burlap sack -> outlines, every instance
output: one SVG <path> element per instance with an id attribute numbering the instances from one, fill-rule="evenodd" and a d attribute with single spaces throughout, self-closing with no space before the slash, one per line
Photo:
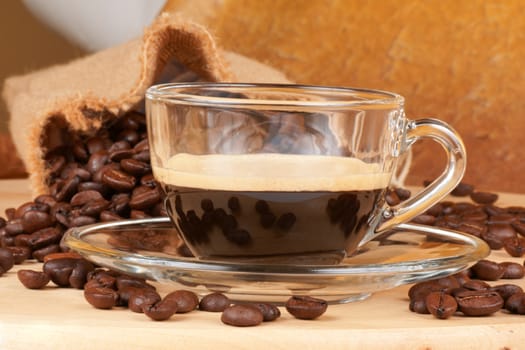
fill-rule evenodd
<path id="1" fill-rule="evenodd" d="M 220 50 L 212 37 L 205 28 L 175 15 L 162 14 L 145 32 L 143 38 L 65 64 L 52 67 L 23 76 L 8 78 L 5 83 L 3 94 L 10 112 L 10 131 L 17 149 L 30 175 L 34 194 L 47 193 L 44 153 L 48 150 L 61 144 L 69 132 L 91 133 L 99 129 L 107 119 L 117 117 L 131 110 L 141 108 L 146 89 L 152 84 L 167 81 L 200 81 L 288 82 L 283 74 L 262 64 L 231 52 Z"/>

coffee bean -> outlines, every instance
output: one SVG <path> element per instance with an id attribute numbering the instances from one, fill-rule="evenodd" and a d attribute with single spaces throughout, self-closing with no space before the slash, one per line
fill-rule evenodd
<path id="1" fill-rule="evenodd" d="M 18 247 L 12 246 L 14 247 L 7 247 L 7 249 L 11 250 L 12 254 L 13 254 L 14 264 L 21 264 L 30 257 L 32 252 L 30 248 L 29 247 L 21 246 L 23 247 Z"/>
<path id="2" fill-rule="evenodd" d="M 436 292 L 443 291 L 447 292 L 450 290 L 445 286 L 441 285 L 435 281 L 425 281 L 427 282 L 422 282 L 415 284 L 409 289 L 408 294 L 410 300 L 425 299 L 428 294 L 432 292 Z"/>
<path id="3" fill-rule="evenodd" d="M 199 310 L 211 312 L 222 312 L 231 304 L 230 299 L 223 294 L 218 292 L 214 292 L 204 296 L 201 300 L 199 304 Z"/>
<path id="4" fill-rule="evenodd" d="M 22 218 L 22 217 L 26 212 L 31 211 L 49 212 L 49 205 L 42 203 L 37 202 L 36 198 L 34 202 L 27 202 L 18 207 L 15 212 L 15 218 Z"/>
<path id="5" fill-rule="evenodd" d="M 143 304 L 143 313 L 151 319 L 157 321 L 163 321 L 168 319 L 177 312 L 177 304 L 175 300 L 169 299 L 163 299 L 153 304 Z"/>
<path id="6" fill-rule="evenodd" d="M 161 297 L 156 291 L 152 289 L 141 288 L 138 292 L 133 293 L 129 298 L 128 303 L 128 308 L 132 311 L 138 313 L 143 313 L 144 308 L 148 305 L 152 305 L 160 301 Z"/>
<path id="7" fill-rule="evenodd" d="M 1 273 L 4 273 L 8 271 L 13 267 L 14 263 L 14 258 L 13 254 L 11 250 L 6 248 L 0 248 L 0 268 L 3 272 Z"/>
<path id="8" fill-rule="evenodd" d="M 84 296 L 87 302 L 97 309 L 110 309 L 115 306 L 116 306 L 118 298 L 118 292 L 110 288 L 104 287 L 91 287 L 84 290 Z"/>
<path id="9" fill-rule="evenodd" d="M 17 276 L 20 281 L 26 288 L 31 289 L 40 289 L 44 287 L 49 283 L 50 279 L 48 275 L 43 272 L 26 269 L 22 269 L 17 272 Z"/>
<path id="10" fill-rule="evenodd" d="M 522 239 L 518 237 L 511 237 L 513 238 L 508 238 L 503 241 L 503 247 L 506 252 L 511 256 L 516 257 L 522 257 L 525 253 L 525 241 Z"/>
<path id="11" fill-rule="evenodd" d="M 477 278 L 488 281 L 495 281 L 501 278 L 505 271 L 503 267 L 499 264 L 495 262 L 487 260 L 481 260 L 471 267 L 472 271 Z"/>
<path id="12" fill-rule="evenodd" d="M 115 190 L 123 192 L 131 191 L 134 187 L 136 183 L 135 177 L 127 174 L 121 171 L 114 169 L 109 169 L 103 173 L 101 181 L 106 185 Z"/>
<path id="13" fill-rule="evenodd" d="M 433 226 L 436 220 L 436 217 L 431 215 L 425 214 L 421 214 L 412 219 L 412 222 L 418 224 L 426 225 Z"/>
<path id="14" fill-rule="evenodd" d="M 177 306 L 177 313 L 186 313 L 196 309 L 199 304 L 199 298 L 194 292 L 186 290 L 178 290 L 170 293 L 165 296 L 165 299 L 172 299 L 176 302 Z"/>
<path id="15" fill-rule="evenodd" d="M 278 307 L 272 304 L 266 303 L 257 303 L 253 305 L 258 308 L 261 312 L 263 316 L 263 322 L 268 322 L 273 321 L 280 317 L 281 313 Z"/>
<path id="16" fill-rule="evenodd" d="M 494 291 L 486 290 L 484 291 L 467 291 L 457 294 L 455 298 L 457 302 L 459 311 L 468 316 L 487 316 L 501 309 L 503 305 L 503 300 L 499 293 Z"/>
<path id="17" fill-rule="evenodd" d="M 481 291 L 490 289 L 490 285 L 484 281 L 475 279 L 471 279 L 462 284 L 462 287 L 471 291 Z"/>
<path id="18" fill-rule="evenodd" d="M 299 319 L 314 319 L 320 317 L 326 310 L 328 305 L 326 301 L 321 299 L 305 296 L 293 296 L 286 302 L 285 306 L 288 312 L 295 317 Z"/>
<path id="19" fill-rule="evenodd" d="M 226 324 L 239 327 L 245 327 L 256 326 L 263 322 L 263 314 L 256 306 L 247 304 L 245 305 L 238 304 L 240 305 L 232 305 L 226 308 L 222 313 L 221 317 L 221 321 Z"/>
<path id="20" fill-rule="evenodd" d="M 141 176 L 146 174 L 151 171 L 151 166 L 147 163 L 135 159 L 131 159 L 127 158 L 129 159 L 123 159 L 119 162 L 123 170 L 130 174 L 137 176 Z"/>
<path id="21" fill-rule="evenodd" d="M 426 305 L 426 298 L 418 298 L 416 299 L 410 299 L 409 306 L 409 310 L 416 313 L 421 314 L 431 314 Z"/>
<path id="22" fill-rule="evenodd" d="M 241 208 L 240 205 L 239 199 L 236 197 L 230 197 L 228 201 L 228 208 L 233 212 L 231 213 L 236 213 L 240 211 Z"/>
<path id="23" fill-rule="evenodd" d="M 472 194 L 474 190 L 474 186 L 473 185 L 462 182 L 460 182 L 451 193 L 451 195 L 456 196 L 462 197 L 464 196 L 468 196 Z"/>
<path id="24" fill-rule="evenodd" d="M 397 205 L 397 204 L 401 203 L 401 200 L 397 194 L 397 193 L 391 190 L 388 190 L 386 196 L 385 194 L 385 199 L 388 205 L 393 206 Z"/>
<path id="25" fill-rule="evenodd" d="M 62 232 L 58 229 L 54 227 L 47 227 L 32 233 L 29 237 L 27 242 L 28 246 L 32 248 L 33 250 L 37 250 L 46 247 L 46 246 L 59 243 L 62 236 Z"/>
<path id="26" fill-rule="evenodd" d="M 9 220 L 5 226 L 5 231 L 7 235 L 11 236 L 15 236 L 24 233 L 23 225 L 22 224 L 22 220 L 19 218 L 14 219 L 14 218 L 10 220 Z"/>
<path id="27" fill-rule="evenodd" d="M 73 270 L 75 267 L 78 259 L 66 258 L 60 259 L 54 259 L 46 262 L 43 266 L 43 270 L 57 286 L 64 287 L 69 287 L 70 285 L 69 279 Z"/>
<path id="28" fill-rule="evenodd" d="M 42 248 L 32 251 L 32 258 L 33 258 L 40 262 L 43 262 L 43 260 L 47 255 L 55 253 L 60 252 L 60 248 L 58 244 L 51 244 Z"/>
<path id="29" fill-rule="evenodd" d="M 74 206 L 82 206 L 92 201 L 97 200 L 103 199 L 103 198 L 100 192 L 93 190 L 87 190 L 85 191 L 80 191 L 75 194 L 71 199 L 70 204 Z"/>
<path id="30" fill-rule="evenodd" d="M 155 188 L 152 189 L 147 187 L 138 187 L 134 190 L 128 205 L 133 209 L 137 209 L 141 210 L 149 208 L 160 201 L 161 197 L 159 191 Z"/>
<path id="31" fill-rule="evenodd" d="M 501 278 L 504 279 L 520 279 L 524 277 L 525 275 L 525 269 L 523 265 L 513 262 L 502 262 L 498 264 L 503 268 L 504 272 Z"/>
<path id="32" fill-rule="evenodd" d="M 513 284 L 502 284 L 500 285 L 496 285 L 491 287 L 490 290 L 498 292 L 504 301 L 505 301 L 511 296 L 516 293 L 523 292 L 523 290 L 520 286 Z"/>
<path id="33" fill-rule="evenodd" d="M 499 196 L 495 193 L 485 192 L 472 192 L 470 195 L 471 199 L 475 202 L 481 204 L 492 204 L 497 201 L 498 197 Z"/>
<path id="34" fill-rule="evenodd" d="M 127 275 L 119 275 L 116 279 L 116 285 L 118 290 L 128 287 L 132 287 L 144 289 L 150 289 L 155 290 L 156 288 L 152 285 L 147 283 L 145 279 L 131 276 Z"/>
<path id="35" fill-rule="evenodd" d="M 251 244 L 252 240 L 251 236 L 249 232 L 243 229 L 239 229 L 235 228 L 229 230 L 225 232 L 225 236 L 227 240 L 231 242 L 241 246 L 245 246 Z"/>
<path id="36" fill-rule="evenodd" d="M 525 315 L 525 294 L 522 290 L 522 292 L 517 292 L 512 295 L 506 300 L 505 305 L 505 309 L 511 313 L 516 314 Z"/>
<path id="37" fill-rule="evenodd" d="M 78 186 L 80 182 L 80 179 L 77 175 L 66 180 L 60 188 L 55 196 L 56 200 L 60 202 L 65 201 L 69 201 L 72 196 L 76 193 L 77 189 Z"/>
<path id="38" fill-rule="evenodd" d="M 78 259 L 69 277 L 68 281 L 70 286 L 77 289 L 83 289 L 87 280 L 87 276 L 89 272 L 94 270 L 94 265 L 90 262 L 84 259 Z"/>
<path id="39" fill-rule="evenodd" d="M 426 306 L 429 312 L 437 318 L 442 319 L 446 319 L 453 315 L 456 311 L 458 306 L 455 298 L 443 292 L 433 292 L 428 294 L 425 300 Z"/>
<path id="40" fill-rule="evenodd" d="M 77 259 L 81 259 L 82 257 L 80 254 L 73 251 L 69 251 L 67 252 L 63 252 L 55 253 L 47 255 L 44 259 L 44 263 L 45 262 L 56 259 L 68 258 Z"/>

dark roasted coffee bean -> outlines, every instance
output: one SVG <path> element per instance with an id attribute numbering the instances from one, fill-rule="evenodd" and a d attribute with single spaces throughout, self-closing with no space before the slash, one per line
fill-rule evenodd
<path id="1" fill-rule="evenodd" d="M 7 248 L 0 248 L 0 268 L 3 272 L 7 272 L 8 271 L 13 267 L 14 263 L 14 258 L 13 254 L 11 250 Z"/>
<path id="2" fill-rule="evenodd" d="M 75 194 L 71 199 L 70 204 L 74 206 L 82 206 L 91 201 L 103 199 L 102 195 L 97 191 L 92 190 L 89 190 L 85 191 L 81 191 Z"/>
<path id="3" fill-rule="evenodd" d="M 401 199 L 398 196 L 396 192 L 389 190 L 388 189 L 385 199 L 388 205 L 393 206 L 397 205 L 397 204 L 401 203 Z"/>
<path id="4" fill-rule="evenodd" d="M 27 242 L 29 247 L 35 250 L 45 247 L 49 245 L 58 243 L 62 237 L 62 232 L 58 229 L 54 227 L 47 227 L 49 228 L 44 228 L 32 233 L 29 237 Z"/>
<path id="5" fill-rule="evenodd" d="M 110 191 L 109 187 L 105 186 L 104 184 L 90 181 L 86 181 L 88 182 L 83 182 L 79 184 L 77 188 L 78 192 L 85 191 L 95 191 L 99 192 L 102 196 L 107 196 Z"/>
<path id="6" fill-rule="evenodd" d="M 416 299 L 410 299 L 409 306 L 409 310 L 416 313 L 421 314 L 428 314 L 430 313 L 427 308 L 426 303 L 426 298 L 418 298 Z"/>
<path id="7" fill-rule="evenodd" d="M 514 238 L 509 238 L 504 240 L 503 243 L 503 247 L 504 249 L 510 256 L 515 257 L 522 257 L 525 253 L 525 242 L 522 238 L 516 237 L 512 237 Z"/>
<path id="8" fill-rule="evenodd" d="M 91 281 L 95 281 L 95 284 L 101 286 L 109 288 L 116 289 L 116 281 L 118 276 L 115 273 L 115 272 L 102 269 L 99 268 L 92 271 L 87 274 L 87 279 L 88 283 Z"/>
<path id="9" fill-rule="evenodd" d="M 503 307 L 503 299 L 498 292 L 487 290 L 482 291 L 468 291 L 457 294 L 455 298 L 457 302 L 459 311 L 468 316 L 487 316 L 499 310 Z"/>
<path id="10" fill-rule="evenodd" d="M 505 271 L 503 267 L 499 264 L 495 262 L 487 260 L 481 260 L 471 267 L 471 269 L 475 276 L 479 279 L 489 281 L 495 281 L 501 278 Z"/>
<path id="11" fill-rule="evenodd" d="M 117 191 L 124 192 L 131 191 L 134 187 L 136 183 L 135 177 L 127 174 L 121 171 L 114 169 L 109 169 L 102 174 L 102 182 L 111 188 Z"/>
<path id="12" fill-rule="evenodd" d="M 418 224 L 426 225 L 433 226 L 436 220 L 436 217 L 426 214 L 421 214 L 412 219 L 412 222 Z"/>
<path id="13" fill-rule="evenodd" d="M 407 189 L 401 188 L 395 188 L 395 191 L 397 195 L 401 200 L 405 200 L 411 197 L 411 191 Z"/>
<path id="14" fill-rule="evenodd" d="M 473 291 L 477 291 L 486 290 L 490 288 L 490 285 L 484 281 L 476 279 L 471 279 L 462 284 L 462 287 L 469 290 Z"/>
<path id="15" fill-rule="evenodd" d="M 506 213 L 502 213 L 504 214 L 492 215 L 487 221 L 487 223 L 492 224 L 511 224 L 518 221 L 517 217 L 511 214 Z"/>
<path id="16" fill-rule="evenodd" d="M 249 304 L 240 304 L 238 305 L 232 305 L 226 308 L 222 313 L 221 317 L 221 321 L 226 324 L 239 327 L 243 327 L 256 326 L 263 322 L 263 316 L 262 312 L 258 308 L 253 305 Z"/>
<path id="17" fill-rule="evenodd" d="M 503 268 L 504 272 L 501 278 L 504 279 L 520 279 L 524 277 L 525 275 L 525 269 L 523 265 L 513 262 L 501 262 L 499 265 Z"/>
<path id="18" fill-rule="evenodd" d="M 131 145 L 135 145 L 140 139 L 140 138 L 137 132 L 133 130 L 127 129 L 125 129 L 118 134 L 116 138 L 119 141 L 123 140 L 128 142 Z"/>
<path id="19" fill-rule="evenodd" d="M 499 196 L 495 193 L 483 192 L 472 192 L 470 195 L 471 199 L 475 202 L 481 204 L 492 204 L 497 201 L 498 197 Z"/>
<path id="20" fill-rule="evenodd" d="M 43 265 L 43 270 L 57 286 L 64 287 L 70 286 L 69 279 L 73 270 L 75 267 L 78 259 L 65 258 L 61 259 L 56 259 L 48 261 Z"/>
<path id="21" fill-rule="evenodd" d="M 102 198 L 98 200 L 96 200 L 90 201 L 80 208 L 80 215 L 85 215 L 94 217 L 98 217 L 98 216 L 102 211 L 107 209 L 110 205 L 110 202 Z"/>
<path id="22" fill-rule="evenodd" d="M 117 214 L 113 212 L 105 210 L 100 213 L 100 218 L 101 222 L 106 222 L 122 220 L 123 218 Z"/>
<path id="23" fill-rule="evenodd" d="M 196 309 L 199 304 L 199 298 L 194 292 L 186 290 L 177 290 L 166 295 L 164 299 L 172 299 L 177 305 L 177 313 L 186 313 Z"/>
<path id="24" fill-rule="evenodd" d="M 120 161 L 121 168 L 128 173 L 137 176 L 142 176 L 151 171 L 151 166 L 147 163 L 138 160 L 132 159 L 124 159 Z"/>
<path id="25" fill-rule="evenodd" d="M 437 217 L 441 215 L 443 211 L 443 206 L 441 203 L 437 203 L 427 210 L 425 214 L 431 215 Z"/>
<path id="26" fill-rule="evenodd" d="M 41 271 L 37 271 L 26 269 L 22 269 L 17 272 L 17 276 L 19 280 L 26 288 L 31 289 L 40 289 L 45 287 L 49 283 L 50 279 L 48 275 Z"/>
<path id="27" fill-rule="evenodd" d="M 116 150 L 109 151 L 109 160 L 115 162 L 120 162 L 131 157 L 135 154 L 135 151 L 131 149 L 114 149 Z M 120 142 L 124 142 L 126 141 L 122 141 Z"/>
<path id="28" fill-rule="evenodd" d="M 255 204 L 255 210 L 260 214 L 268 213 L 270 210 L 269 206 L 267 202 L 263 200 L 258 200 Z"/>
<path id="29" fill-rule="evenodd" d="M 96 219 L 93 217 L 85 215 L 81 215 L 74 217 L 69 220 L 69 227 L 78 227 L 92 224 L 96 223 Z"/>
<path id="30" fill-rule="evenodd" d="M 65 201 L 69 201 L 72 196 L 76 193 L 77 189 L 78 186 L 80 182 L 80 179 L 77 175 L 66 180 L 65 181 L 58 191 L 56 195 L 56 200 L 60 202 Z"/>
<path id="31" fill-rule="evenodd" d="M 130 200 L 130 198 L 129 194 L 125 193 L 120 193 L 112 196 L 111 201 L 112 202 L 110 205 L 110 210 L 122 216 L 126 216 L 129 214 L 130 208 L 129 204 Z"/>
<path id="32" fill-rule="evenodd" d="M 111 162 L 103 166 L 103 167 L 93 174 L 92 179 L 94 182 L 98 183 L 102 183 L 102 178 L 104 174 L 108 171 L 113 170 L 119 170 L 120 172 L 120 167 L 119 163 L 115 163 Z M 103 185 L 111 191 L 110 187 L 103 183 Z"/>
<path id="33" fill-rule="evenodd" d="M 140 182 L 141 185 L 144 186 L 151 188 L 155 188 L 157 187 L 157 183 L 154 178 L 152 174 L 151 173 L 141 177 Z"/>
<path id="34" fill-rule="evenodd" d="M 78 259 L 69 277 L 69 285 L 74 288 L 78 289 L 82 289 L 87 281 L 87 277 L 88 273 L 94 270 L 94 265 L 90 262 L 84 259 Z"/>
<path id="35" fill-rule="evenodd" d="M 133 209 L 144 210 L 151 207 L 155 204 L 161 200 L 161 196 L 157 188 L 138 187 L 134 190 L 128 205 Z"/>
<path id="36" fill-rule="evenodd" d="M 143 211 L 137 210 L 131 210 L 130 215 L 130 219 L 143 219 L 151 217 L 151 216 L 147 214 Z"/>
<path id="37" fill-rule="evenodd" d="M 154 286 L 147 283 L 145 279 L 137 277 L 126 275 L 119 275 L 116 279 L 116 285 L 119 290 L 126 287 L 133 287 L 140 288 L 156 290 Z"/>
<path id="38" fill-rule="evenodd" d="M 128 308 L 132 311 L 138 313 L 142 313 L 145 306 L 154 304 L 161 300 L 161 297 L 155 290 L 142 288 L 141 291 L 134 293 L 129 297 L 128 304 Z"/>
<path id="39" fill-rule="evenodd" d="M 292 296 L 285 304 L 286 309 L 290 314 L 299 319 L 314 319 L 320 317 L 326 310 L 328 305 L 326 301 L 321 299 L 305 296 Z"/>
<path id="40" fill-rule="evenodd" d="M 87 302 L 97 309 L 110 309 L 117 304 L 118 296 L 118 292 L 110 288 L 104 287 L 91 287 L 84 290 L 84 296 Z"/>
<path id="41" fill-rule="evenodd" d="M 145 150 L 134 154 L 131 158 L 142 162 L 149 163 L 150 161 L 150 152 L 149 150 Z"/>
<path id="42" fill-rule="evenodd" d="M 35 203 L 42 204 L 46 206 L 49 208 L 53 207 L 57 202 L 55 198 L 52 196 L 47 194 L 43 194 L 36 197 L 34 201 Z"/>
<path id="43" fill-rule="evenodd" d="M 487 228 L 484 223 L 473 221 L 462 221 L 457 228 L 457 230 L 465 233 L 473 235 L 479 238 L 487 232 Z"/>
<path id="44" fill-rule="evenodd" d="M 460 286 L 461 286 L 468 281 L 472 280 L 471 279 L 472 274 L 470 270 L 471 269 L 465 269 L 451 276 L 453 277 L 457 280 Z"/>
<path id="45" fill-rule="evenodd" d="M 4 228 L 7 235 L 10 236 L 16 236 L 20 234 L 24 233 L 23 225 L 22 224 L 22 220 L 19 218 L 15 218 L 17 219 L 12 219 L 8 221 Z"/>
<path id="46" fill-rule="evenodd" d="M 263 316 L 263 322 L 268 322 L 273 321 L 280 317 L 281 313 L 278 307 L 273 304 L 267 303 L 257 303 L 253 305 L 258 308 L 261 312 Z"/>
<path id="47" fill-rule="evenodd" d="M 108 161 L 109 160 L 109 156 L 107 151 L 102 150 L 92 154 L 91 155 L 86 165 L 86 170 L 88 170 L 92 175 L 99 171 Z"/>
<path id="48" fill-rule="evenodd" d="M 476 211 L 465 212 L 467 213 L 462 213 L 462 219 L 466 221 L 467 222 L 477 222 L 483 225 L 488 218 L 488 214 L 484 211 L 480 210 L 474 210 Z"/>
<path id="49" fill-rule="evenodd" d="M 437 284 L 445 288 L 445 289 L 441 291 L 445 292 L 448 292 L 453 289 L 461 287 L 461 285 L 458 281 L 454 276 L 446 276 L 448 277 L 443 277 L 436 280 L 434 280 Z"/>
<path id="50" fill-rule="evenodd" d="M 491 287 L 490 290 L 498 292 L 505 302 L 510 296 L 517 293 L 522 292 L 523 292 L 523 290 L 520 286 L 513 284 L 502 284 L 500 285 L 496 285 Z"/>
<path id="51" fill-rule="evenodd" d="M 167 320 L 177 312 L 177 304 L 174 300 L 170 299 L 163 299 L 153 304 L 143 304 L 143 313 L 152 320 L 159 321 Z"/>
<path id="52" fill-rule="evenodd" d="M 16 264 L 21 264 L 30 257 L 32 252 L 31 248 L 24 246 L 20 247 L 16 247 L 14 246 L 12 247 L 8 247 L 6 248 L 12 251 L 14 262 Z"/>
<path id="53" fill-rule="evenodd" d="M 87 161 L 89 159 L 89 155 L 84 143 L 83 142 L 79 140 L 75 140 L 73 144 L 71 149 L 72 153 L 76 159 L 77 160 L 83 162 Z"/>
<path id="54" fill-rule="evenodd" d="M 525 313 L 525 293 L 523 292 L 516 292 L 507 299 L 505 303 L 505 309 L 511 313 L 516 314 L 524 315 Z"/>
<path id="55" fill-rule="evenodd" d="M 463 197 L 464 196 L 468 196 L 472 194 L 474 190 L 474 186 L 471 185 L 463 182 L 460 182 L 456 187 L 451 193 L 452 194 L 450 195 Z"/>
<path id="56" fill-rule="evenodd" d="M 225 310 L 231 303 L 230 299 L 222 293 L 217 292 L 213 292 L 204 296 L 201 300 L 199 304 L 199 310 L 211 312 L 221 312 Z"/>
<path id="57" fill-rule="evenodd" d="M 50 214 L 40 211 L 35 210 L 31 210 L 24 213 L 21 218 L 21 221 L 24 232 L 28 233 L 32 233 L 41 229 L 51 226 L 53 223 L 53 219 Z"/>
<path id="58" fill-rule="evenodd" d="M 512 223 L 513 228 L 515 229 L 517 233 L 523 236 L 525 236 L 525 216 L 523 216 L 521 220 L 523 221 L 521 222 L 516 222 Z"/>
<path id="59" fill-rule="evenodd" d="M 411 300 L 420 299 L 424 299 L 430 292 L 434 292 L 443 291 L 448 292 L 448 288 L 439 284 L 435 281 L 427 281 L 425 282 L 421 282 L 413 285 L 408 291 L 408 295 Z"/>
<path id="60" fill-rule="evenodd" d="M 148 139 L 143 139 L 134 146 L 133 149 L 135 152 L 139 153 L 143 151 L 149 151 L 149 144 Z"/>
<path id="61" fill-rule="evenodd" d="M 34 202 L 27 202 L 17 208 L 15 212 L 15 218 L 22 218 L 22 217 L 26 212 L 31 211 L 49 212 L 50 206 L 46 204 L 37 202 L 36 198 Z"/>
<path id="62" fill-rule="evenodd" d="M 432 314 L 437 318 L 442 319 L 446 319 L 453 315 L 456 311 L 458 306 L 456 301 L 454 297 L 443 292 L 433 292 L 426 296 L 425 303 L 428 311 Z"/>
<path id="63" fill-rule="evenodd" d="M 4 218 L 0 217 L 0 229 L 4 228 L 5 227 L 7 222 Z"/>
<path id="64" fill-rule="evenodd" d="M 497 250 L 502 248 L 505 240 L 510 239 L 516 237 L 516 233 L 511 224 L 488 224 L 487 227 L 488 228 L 486 232 L 481 234 L 481 238 L 486 241 L 486 242 L 492 249 Z"/>
<path id="65" fill-rule="evenodd" d="M 38 260 L 36 261 L 42 262 L 47 255 L 55 253 L 60 252 L 60 248 L 58 244 L 51 244 L 42 248 L 34 250 L 31 254 L 32 258 Z"/>
<path id="66" fill-rule="evenodd" d="M 69 252 L 61 252 L 49 254 L 44 258 L 44 262 L 46 262 L 55 259 L 72 258 L 77 259 L 81 259 L 82 257 L 80 254 L 72 251 L 67 251 Z"/>
<path id="67" fill-rule="evenodd" d="M 66 163 L 66 158 L 62 155 L 51 155 L 46 161 L 46 162 L 45 166 L 48 173 L 52 176 L 57 176 L 63 169 Z"/>

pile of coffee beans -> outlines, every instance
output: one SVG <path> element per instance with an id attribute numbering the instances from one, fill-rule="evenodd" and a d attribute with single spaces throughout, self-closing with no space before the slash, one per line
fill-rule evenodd
<path id="1" fill-rule="evenodd" d="M 45 153 L 45 158 L 49 174 L 48 181 L 50 193 L 38 196 L 33 201 L 23 204 L 17 208 L 6 209 L 6 219 L 0 219 L 0 247 L 11 250 L 18 264 L 30 257 L 42 262 L 46 255 L 63 251 L 59 244 L 63 234 L 68 228 L 101 222 L 133 218 L 142 218 L 166 215 L 163 206 L 163 192 L 153 177 L 150 164 L 150 156 L 144 115 L 136 113 L 129 113 L 112 124 L 102 128 L 96 135 L 85 136 L 75 133 L 66 133 L 63 139 Z"/>
<path id="2" fill-rule="evenodd" d="M 525 308 L 522 287 L 510 283 L 491 285 L 485 281 L 497 281 L 501 279 L 522 279 L 525 274 L 525 265 L 510 261 L 499 263 L 487 260 L 481 260 L 467 270 L 453 276 L 415 284 L 409 289 L 410 311 L 422 314 L 433 314 L 436 318 L 445 319 L 458 313 L 468 316 L 486 316 L 502 310 L 512 313 L 525 314 Z M 475 191 L 474 185 L 460 183 L 452 193 L 453 196 L 471 198 L 468 202 L 443 201 L 434 206 L 425 213 L 415 218 L 412 222 L 455 230 L 467 233 L 482 239 L 494 250 L 504 249 L 511 257 L 522 257 L 525 253 L 525 208 L 516 206 L 504 208 L 494 205 L 499 196 L 495 193 Z M 393 190 L 388 201 L 395 204 L 399 202 Z"/>
<path id="3" fill-rule="evenodd" d="M 469 269 L 457 274 L 447 277 L 415 284 L 409 290 L 408 294 L 410 302 L 409 307 L 411 311 L 421 314 L 431 314 L 440 319 L 446 319 L 459 312 L 465 316 L 488 316 L 502 309 L 512 313 L 525 314 L 525 300 L 522 288 L 516 284 L 506 283 L 491 285 L 485 281 L 496 281 L 500 279 L 518 279 L 524 277 L 525 269 L 523 265 L 513 262 L 505 262 L 499 263 L 488 260 L 481 260 Z"/>

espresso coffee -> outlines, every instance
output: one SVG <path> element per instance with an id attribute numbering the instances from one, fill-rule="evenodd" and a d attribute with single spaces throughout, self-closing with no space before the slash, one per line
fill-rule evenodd
<path id="1" fill-rule="evenodd" d="M 273 154 L 231 155 L 196 155 L 178 154 L 170 159 L 163 168 L 153 167 L 156 179 L 161 183 L 167 195 L 166 208 L 170 216 L 181 232 L 185 241 L 196 256 L 217 259 L 257 259 L 278 261 L 292 259 L 306 263 L 335 263 L 346 257 L 346 251 L 353 251 L 367 231 L 369 219 L 389 182 L 389 175 L 380 171 L 376 164 L 368 164 L 353 158 L 322 156 Z"/>

